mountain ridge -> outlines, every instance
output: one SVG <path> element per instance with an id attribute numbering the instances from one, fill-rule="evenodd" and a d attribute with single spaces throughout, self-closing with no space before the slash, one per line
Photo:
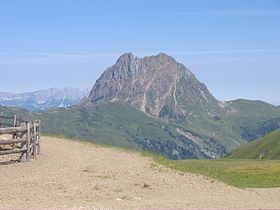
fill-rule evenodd
<path id="1" fill-rule="evenodd" d="M 204 84 L 200 82 L 190 70 L 170 56 L 163 53 L 156 55 L 140 58 L 134 57 L 133 53 L 125 53 L 118 58 L 115 64 L 106 69 L 94 85 L 89 95 L 82 104 L 122 101 L 132 105 L 141 111 L 149 115 L 168 122 L 173 123 L 177 126 L 176 131 L 182 135 L 187 136 L 194 142 L 198 144 L 197 138 L 190 138 L 194 135 L 203 136 L 207 136 L 207 139 L 212 139 L 216 144 L 225 146 L 227 151 L 229 151 L 248 141 L 251 141 L 266 133 L 278 128 L 280 120 L 280 110 L 274 106 L 260 101 L 254 101 L 238 99 L 226 102 L 219 101 L 212 95 Z M 252 105 L 256 109 L 251 109 Z M 229 133 L 224 132 L 229 129 Z"/>
<path id="2" fill-rule="evenodd" d="M 77 88 L 71 87 L 63 87 L 61 88 L 52 88 L 39 90 L 30 92 L 22 93 L 16 93 L 0 92 L 0 104 L 6 106 L 13 107 L 17 107 L 26 109 L 30 111 L 38 111 L 47 110 L 59 107 L 67 107 L 79 104 L 82 98 L 86 97 L 90 91 L 87 89 L 81 90 Z"/>
<path id="3" fill-rule="evenodd" d="M 254 101 L 241 99 L 223 102 L 218 100 L 210 93 L 205 85 L 196 79 L 195 75 L 182 64 L 166 54 L 159 54 L 155 56 L 148 56 L 141 58 L 134 57 L 131 52 L 121 55 L 115 64 L 106 69 L 94 85 L 88 97 L 83 99 L 81 105 L 67 108 L 61 108 L 35 113 L 29 116 L 42 120 L 42 133 L 49 135 L 63 135 L 70 138 L 81 139 L 98 143 L 157 153 L 161 154 L 171 159 L 200 158 L 219 158 L 243 144 L 252 141 L 265 134 L 280 127 L 280 108 L 261 101 Z M 0 107 L 0 111 L 11 113 L 16 109 L 6 109 Z"/>
<path id="4" fill-rule="evenodd" d="M 231 159 L 233 158 L 236 159 L 280 159 L 280 129 L 278 129 L 264 135 L 260 138 L 254 141 L 247 144 L 243 145 L 230 153 L 226 158 Z"/>
<path id="5" fill-rule="evenodd" d="M 210 107 L 218 105 L 218 101 L 214 98 L 205 85 L 197 80 L 194 74 L 182 64 L 177 62 L 174 58 L 163 53 L 161 53 L 155 56 L 146 56 L 140 59 L 136 57 L 131 53 L 126 53 L 121 55 L 114 65 L 107 68 L 96 82 L 91 91 L 88 98 L 83 103 L 97 103 L 100 101 L 114 101 L 123 100 L 135 106 L 142 111 L 153 116 L 170 119 L 185 118 L 187 113 L 184 107 L 195 106 L 201 106 L 201 103 L 206 106 Z"/>

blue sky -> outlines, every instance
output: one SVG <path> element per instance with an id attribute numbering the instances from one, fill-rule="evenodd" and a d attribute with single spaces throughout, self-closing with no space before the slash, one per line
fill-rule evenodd
<path id="1" fill-rule="evenodd" d="M 0 91 L 19 92 L 29 91 L 52 87 L 73 86 L 81 88 L 92 86 L 95 81 L 108 66 L 112 65 L 122 53 L 131 52 L 138 57 L 165 52 L 184 64 L 196 75 L 199 80 L 206 84 L 213 95 L 220 100 L 230 100 L 239 98 L 256 99 L 263 100 L 276 105 L 280 105 L 280 8 L 280 0 L 192 0 L 77 0 L 0 0 Z"/>

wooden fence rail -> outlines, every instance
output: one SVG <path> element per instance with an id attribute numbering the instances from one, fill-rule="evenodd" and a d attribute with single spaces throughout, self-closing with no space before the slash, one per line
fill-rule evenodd
<path id="1" fill-rule="evenodd" d="M 0 155 L 5 155 L 10 154 L 21 153 L 20 161 L 24 162 L 25 161 L 29 161 L 31 157 L 35 158 L 40 152 L 40 121 L 35 121 L 33 122 L 27 121 L 17 117 L 16 115 L 12 116 L 5 116 L 0 114 L 0 120 L 2 119 L 0 123 L 0 135 L 4 134 L 8 134 L 12 135 L 10 139 L 0 139 L 0 151 Z M 4 122 L 3 123 L 3 119 L 6 120 L 14 120 L 11 124 Z M 2 146 L 1 145 L 11 145 L 8 149 Z M 3 127 L 8 126 L 10 127 Z"/>

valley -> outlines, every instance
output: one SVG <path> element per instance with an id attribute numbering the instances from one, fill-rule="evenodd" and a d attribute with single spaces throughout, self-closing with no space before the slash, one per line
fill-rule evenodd
<path id="1" fill-rule="evenodd" d="M 0 8 L 1 33 L 0 40 L 0 209 L 64 209 L 91 210 L 126 209 L 280 209 L 280 204 L 280 58 L 280 5 L 278 0 L 233 0 L 229 1 L 191 0 L 106 0 L 58 0 L 15 0 L 11 1 L 1 1 Z"/>

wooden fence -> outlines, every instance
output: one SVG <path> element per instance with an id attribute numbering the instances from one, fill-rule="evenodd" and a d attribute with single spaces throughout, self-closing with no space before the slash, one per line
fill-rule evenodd
<path id="1" fill-rule="evenodd" d="M 12 116 L 5 116 L 0 113 L 0 135 L 5 134 L 10 134 L 12 138 L 8 139 L 0 139 L 0 155 L 6 155 L 11 154 L 22 153 L 19 160 L 23 162 L 28 161 L 32 158 L 36 158 L 36 155 L 40 153 L 40 121 L 35 121 L 33 122 L 27 121 L 17 117 L 16 115 Z M 9 145 L 9 147 L 4 147 L 1 145 Z M 12 123 L 8 123 L 9 119 Z"/>

